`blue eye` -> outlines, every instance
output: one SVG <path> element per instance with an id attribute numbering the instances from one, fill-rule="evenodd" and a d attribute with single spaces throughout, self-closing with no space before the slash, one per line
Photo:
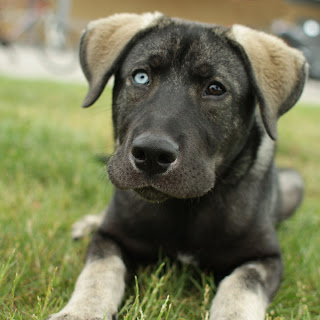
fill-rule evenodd
<path id="1" fill-rule="evenodd" d="M 138 84 L 144 85 L 149 83 L 149 78 L 148 74 L 144 71 L 140 70 L 142 71 L 137 71 L 137 72 L 133 74 L 133 78 L 134 82 L 136 82 Z"/>

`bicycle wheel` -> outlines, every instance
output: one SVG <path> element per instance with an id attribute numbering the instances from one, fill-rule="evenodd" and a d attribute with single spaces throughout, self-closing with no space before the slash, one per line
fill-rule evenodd
<path id="1" fill-rule="evenodd" d="M 58 20 L 56 16 L 53 14 L 45 18 L 40 27 L 40 43 L 39 50 L 41 60 L 44 66 L 50 71 L 57 73 L 69 73 L 75 69 L 78 65 L 78 45 L 80 36 L 80 32 L 76 31 L 66 24 Z"/>

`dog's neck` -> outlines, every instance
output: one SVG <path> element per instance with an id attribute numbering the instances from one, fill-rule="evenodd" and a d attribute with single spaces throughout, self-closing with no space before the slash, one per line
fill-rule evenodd
<path id="1" fill-rule="evenodd" d="M 221 165 L 217 173 L 217 179 L 216 184 L 220 183 L 230 185 L 235 185 L 248 173 L 255 162 L 258 155 L 258 148 L 263 138 L 263 136 L 267 134 L 259 124 L 255 122 L 252 127 L 248 138 L 244 146 L 240 150 L 239 152 L 229 163 Z"/>

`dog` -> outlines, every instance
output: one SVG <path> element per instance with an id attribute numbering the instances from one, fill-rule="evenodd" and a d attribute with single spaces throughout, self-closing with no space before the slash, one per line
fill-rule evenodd
<path id="1" fill-rule="evenodd" d="M 251 320 L 265 319 L 266 310 L 281 281 L 283 266 L 275 229 L 276 224 L 291 215 L 300 204 L 303 196 L 303 180 L 295 170 L 277 168 L 274 163 L 275 143 L 277 139 L 277 119 L 295 104 L 302 92 L 308 69 L 304 55 L 274 36 L 239 25 L 226 27 L 187 21 L 157 13 L 118 14 L 91 22 L 83 33 L 80 44 L 80 63 L 90 85 L 82 107 L 89 107 L 99 98 L 110 77 L 114 74 L 113 101 L 113 115 L 115 150 L 107 165 L 109 177 L 116 189 L 108 209 L 89 246 L 84 268 L 77 281 L 71 299 L 61 311 L 49 317 L 50 320 L 70 319 L 74 320 L 115 319 L 125 290 L 125 280 L 129 266 L 157 261 L 159 249 L 167 256 L 173 258 L 184 257 L 213 272 L 218 289 L 210 308 L 210 320 Z"/>

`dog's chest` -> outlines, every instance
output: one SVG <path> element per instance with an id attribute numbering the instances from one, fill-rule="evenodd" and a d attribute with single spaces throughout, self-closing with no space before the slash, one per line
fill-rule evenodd
<path id="1" fill-rule="evenodd" d="M 213 203 L 201 205 L 192 202 L 168 201 L 162 204 L 152 204 L 123 206 L 123 202 L 118 201 L 115 210 L 110 212 L 110 218 L 104 226 L 106 232 L 123 245 L 132 256 L 145 261 L 158 259 L 159 255 L 159 250 L 164 254 L 188 264 L 197 264 L 210 266 L 215 265 L 219 265 L 227 262 L 228 254 L 226 248 L 232 247 L 232 240 L 225 233 L 224 220 L 219 208 Z"/>

